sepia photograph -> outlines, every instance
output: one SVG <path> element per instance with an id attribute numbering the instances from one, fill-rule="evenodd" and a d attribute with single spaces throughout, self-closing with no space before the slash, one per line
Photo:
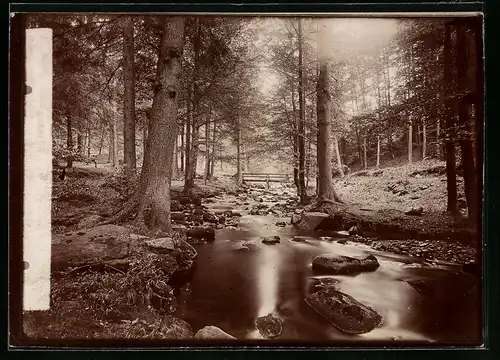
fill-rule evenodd
<path id="1" fill-rule="evenodd" d="M 24 88 L 23 127 L 24 156 L 22 241 L 19 261 L 22 265 L 20 339 L 30 344 L 102 344 L 108 341 L 153 343 L 157 346 L 273 345 L 314 344 L 318 346 L 450 346 L 481 347 L 484 343 L 483 221 L 484 101 L 483 15 L 479 13 L 379 14 L 286 14 L 58 13 L 11 13 L 11 19 L 22 22 L 22 45 L 24 77 Z"/>

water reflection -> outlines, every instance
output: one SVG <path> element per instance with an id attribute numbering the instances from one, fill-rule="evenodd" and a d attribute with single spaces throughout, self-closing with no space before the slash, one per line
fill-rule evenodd
<path id="1" fill-rule="evenodd" d="M 268 246 L 262 249 L 262 253 L 258 260 L 258 271 L 257 282 L 259 309 L 257 315 L 259 317 L 264 316 L 275 311 L 277 303 L 278 289 L 278 273 L 281 260 L 279 249 L 275 246 Z"/>

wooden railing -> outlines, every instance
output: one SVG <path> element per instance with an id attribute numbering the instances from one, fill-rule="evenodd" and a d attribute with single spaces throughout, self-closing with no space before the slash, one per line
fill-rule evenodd
<path id="1" fill-rule="evenodd" d="M 265 182 L 268 189 L 271 182 L 286 183 L 290 182 L 290 178 L 291 178 L 289 174 L 267 173 L 242 173 L 243 183 L 252 182 Z"/>

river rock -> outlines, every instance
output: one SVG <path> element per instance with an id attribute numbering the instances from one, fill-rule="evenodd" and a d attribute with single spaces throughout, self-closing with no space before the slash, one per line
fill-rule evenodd
<path id="1" fill-rule="evenodd" d="M 87 228 L 94 226 L 99 223 L 102 219 L 103 218 L 99 215 L 94 214 L 86 217 L 79 221 L 77 227 L 78 228 L 82 229 Z"/>
<path id="2" fill-rule="evenodd" d="M 277 244 L 280 243 L 280 237 L 278 236 L 271 236 L 269 237 L 263 237 L 262 239 L 262 243 L 269 245 Z"/>
<path id="3" fill-rule="evenodd" d="M 298 236 L 294 236 L 291 241 L 298 242 L 305 242 L 308 240 L 304 237 Z"/>
<path id="4" fill-rule="evenodd" d="M 275 226 L 284 227 L 286 226 L 286 222 L 284 221 L 279 221 L 275 224 L 277 225 Z"/>
<path id="5" fill-rule="evenodd" d="M 274 338 L 280 335 L 282 331 L 282 324 L 280 319 L 270 314 L 266 316 L 260 317 L 256 319 L 255 323 L 257 328 L 262 336 L 266 338 Z"/>
<path id="6" fill-rule="evenodd" d="M 421 216 L 423 212 L 423 207 L 421 206 L 417 207 L 414 207 L 404 213 L 407 215 L 420 216 Z"/>
<path id="7" fill-rule="evenodd" d="M 306 303 L 338 329 L 344 332 L 352 334 L 361 334 L 369 332 L 378 327 L 382 324 L 382 317 L 373 309 L 359 302 L 352 297 L 335 289 L 331 285 L 309 295 L 305 299 Z"/>
<path id="8" fill-rule="evenodd" d="M 233 336 L 225 332 L 221 329 L 217 327 L 213 326 L 205 326 L 205 327 L 201 329 L 194 335 L 194 339 L 208 339 L 212 340 L 231 339 L 235 340 L 237 339 Z"/>
<path id="9" fill-rule="evenodd" d="M 164 237 L 166 238 L 158 238 L 145 241 L 146 245 L 152 249 L 156 250 L 158 252 L 163 253 L 167 253 L 175 249 L 175 244 L 173 239 L 169 237 Z"/>
<path id="10" fill-rule="evenodd" d="M 203 216 L 203 220 L 207 222 L 213 223 L 217 223 L 219 222 L 219 218 L 215 215 L 211 213 L 204 213 Z"/>
<path id="11" fill-rule="evenodd" d="M 172 315 L 167 315 L 161 320 L 160 331 L 162 334 L 162 339 L 168 339 L 173 340 L 177 339 L 181 340 L 193 338 L 193 332 L 191 326 L 185 321 Z"/>
<path id="12" fill-rule="evenodd" d="M 205 227 L 196 227 L 186 231 L 186 236 L 189 237 L 196 239 L 204 239 L 207 241 L 214 241 L 215 239 L 215 231 L 213 228 Z"/>
<path id="13" fill-rule="evenodd" d="M 52 238 L 52 252 L 51 256 L 52 262 L 52 271 L 61 271 L 71 267 L 77 267 L 90 264 L 104 264 L 111 261 L 127 258 L 130 251 L 130 230 L 124 227 L 115 225 L 103 225 L 81 232 L 79 236 L 76 232 L 68 235 L 57 235 Z"/>
<path id="14" fill-rule="evenodd" d="M 363 259 L 359 259 L 346 256 L 329 254 L 317 255 L 313 260 L 312 267 L 314 271 L 332 274 L 342 274 L 355 273 L 367 271 L 373 271 L 380 266 L 374 255 L 370 255 Z"/>
<path id="15" fill-rule="evenodd" d="M 343 225 L 342 224 L 341 218 L 331 217 L 330 215 L 320 212 L 305 212 L 299 216 L 301 216 L 300 220 L 293 225 L 299 229 L 312 231 L 323 230 L 342 230 Z"/>
<path id="16" fill-rule="evenodd" d="M 297 214 L 293 213 L 295 214 L 292 214 L 291 219 L 291 224 L 294 225 L 299 223 L 301 219 L 301 215 Z"/>

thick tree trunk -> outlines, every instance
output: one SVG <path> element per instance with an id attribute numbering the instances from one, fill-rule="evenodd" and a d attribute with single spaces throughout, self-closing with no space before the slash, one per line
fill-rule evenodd
<path id="1" fill-rule="evenodd" d="M 330 118 L 330 103 L 331 97 L 329 90 L 328 55 L 324 47 L 328 38 L 328 31 L 327 25 L 323 23 L 320 27 L 319 37 L 321 46 L 319 59 L 320 63 L 320 68 L 317 86 L 317 121 L 318 125 L 317 144 L 318 174 L 318 183 L 317 188 L 318 202 L 327 201 L 332 201 L 343 202 L 336 193 L 333 186 L 332 173 L 331 131 Z"/>
<path id="2" fill-rule="evenodd" d="M 134 24 L 132 16 L 128 16 L 124 19 L 123 36 L 123 53 L 124 63 L 123 67 L 124 89 L 124 95 L 123 122 L 124 163 L 125 169 L 131 171 L 135 171 L 136 167 L 135 123 L 135 77 L 134 54 Z"/>
<path id="3" fill-rule="evenodd" d="M 148 127 L 145 126 L 143 129 L 143 163 L 144 165 L 144 161 L 146 154 L 147 145 L 148 131 Z"/>
<path id="4" fill-rule="evenodd" d="M 339 146 L 337 136 L 334 136 L 334 145 L 336 153 L 337 163 L 338 169 L 341 176 L 342 178 L 345 175 L 343 170 L 343 166 L 340 154 Z"/>
<path id="5" fill-rule="evenodd" d="M 457 201 L 456 163 L 455 154 L 455 146 L 453 138 L 455 124 L 455 112 L 451 101 L 448 97 L 445 101 L 446 136 L 445 144 L 446 162 L 447 188 L 447 192 L 448 196 L 447 201 L 447 211 L 453 214 L 458 214 Z M 446 25 L 445 30 L 444 55 L 444 83 L 443 90 L 453 88 L 452 73 L 452 56 L 450 27 Z"/>
<path id="6" fill-rule="evenodd" d="M 299 189 L 300 187 L 299 195 L 301 204 L 305 204 L 307 201 L 307 190 L 305 184 L 305 117 L 304 94 L 303 65 L 303 54 L 302 21 L 299 17 L 298 22 L 298 55 L 299 59 L 298 70 L 298 81 L 299 109 L 299 124 L 298 128 L 299 138 Z"/>
<path id="7" fill-rule="evenodd" d="M 212 141 L 212 149 L 210 155 L 210 171 L 209 180 L 212 180 L 214 175 L 215 165 L 215 161 L 216 141 L 216 120 L 215 118 L 213 122 Z"/>
<path id="8" fill-rule="evenodd" d="M 71 116 L 67 116 L 66 120 L 67 132 L 67 148 L 69 152 L 68 156 L 67 157 L 67 163 L 66 167 L 68 168 L 72 168 L 73 164 L 73 158 L 72 154 L 73 146 L 72 123 Z"/>
<path id="9" fill-rule="evenodd" d="M 185 17 L 178 16 L 164 19 L 164 26 L 160 43 L 160 52 L 158 58 L 151 119 L 149 123 L 147 146 L 138 189 L 133 197 L 117 215 L 104 223 L 110 223 L 126 217 L 137 209 L 136 225 L 140 227 L 146 226 L 150 228 L 162 230 L 167 232 L 171 230 L 170 213 L 170 189 L 172 164 L 175 138 L 177 134 L 177 106 L 180 89 L 181 60 L 183 48 Z"/>

